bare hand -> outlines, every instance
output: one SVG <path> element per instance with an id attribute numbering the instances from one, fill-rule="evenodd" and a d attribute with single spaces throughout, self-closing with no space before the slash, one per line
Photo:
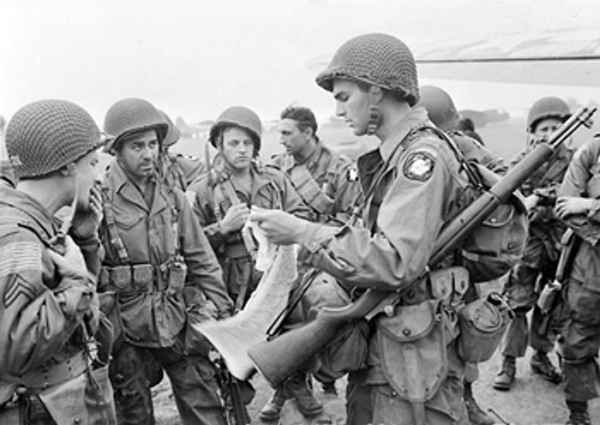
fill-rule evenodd
<path id="1" fill-rule="evenodd" d="M 53 262 L 58 270 L 59 274 L 63 276 L 87 276 L 88 272 L 84 258 L 80 248 L 76 245 L 71 237 L 67 235 L 65 239 L 65 252 L 63 256 L 58 253 L 50 250 L 48 251 Z"/>
<path id="2" fill-rule="evenodd" d="M 569 215 L 582 214 L 587 214 L 590 210 L 594 209 L 595 204 L 595 200 L 590 198 L 570 197 L 561 197 L 556 201 L 555 211 L 558 217 L 562 219 Z"/>
<path id="3" fill-rule="evenodd" d="M 75 213 L 72 224 L 72 232 L 77 238 L 86 239 L 94 236 L 97 230 L 103 214 L 102 196 L 99 187 L 93 186 L 91 190 L 90 197 L 89 208 L 84 211 L 78 209 Z"/>
<path id="4" fill-rule="evenodd" d="M 233 206 L 229 209 L 224 217 L 221 222 L 221 230 L 223 234 L 229 233 L 240 230 L 244 226 L 248 219 L 250 215 L 250 210 L 245 204 L 241 203 Z"/>
<path id="5" fill-rule="evenodd" d="M 308 222 L 281 210 L 269 210 L 253 207 L 250 216 L 250 220 L 257 222 L 259 227 L 264 233 L 270 242 L 279 245 L 288 245 L 300 242 L 300 237 L 306 230 Z"/>

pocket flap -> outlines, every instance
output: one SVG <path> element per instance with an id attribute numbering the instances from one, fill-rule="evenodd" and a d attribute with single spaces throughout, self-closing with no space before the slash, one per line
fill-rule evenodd
<path id="1" fill-rule="evenodd" d="M 392 317 L 385 316 L 380 319 L 379 323 L 381 331 L 391 338 L 400 342 L 408 342 L 420 339 L 430 333 L 438 319 L 437 308 L 439 301 L 435 300 L 428 300 L 419 304 L 407 306 L 398 307 L 396 314 Z"/>

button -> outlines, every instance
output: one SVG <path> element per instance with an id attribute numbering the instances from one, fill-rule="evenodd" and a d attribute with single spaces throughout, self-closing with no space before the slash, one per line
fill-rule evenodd
<path id="1" fill-rule="evenodd" d="M 411 330 L 407 328 L 406 327 L 403 331 L 403 335 L 406 336 L 410 336 L 411 334 Z"/>

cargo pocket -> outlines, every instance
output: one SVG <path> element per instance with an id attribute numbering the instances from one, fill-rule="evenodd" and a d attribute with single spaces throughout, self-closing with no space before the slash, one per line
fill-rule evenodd
<path id="1" fill-rule="evenodd" d="M 412 402 L 422 403 L 431 399 L 436 393 L 447 374 L 447 363 L 445 326 L 439 300 L 428 300 L 416 305 L 399 307 L 395 316 L 391 317 L 384 316 L 378 319 L 377 323 L 379 332 L 378 339 L 379 347 L 382 358 L 382 369 L 391 387 L 397 392 L 399 396 Z"/>

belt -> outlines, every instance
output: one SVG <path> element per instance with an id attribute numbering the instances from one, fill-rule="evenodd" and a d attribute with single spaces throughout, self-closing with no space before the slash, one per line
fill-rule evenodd
<path id="1" fill-rule="evenodd" d="M 19 384 L 29 389 L 45 389 L 57 385 L 75 378 L 84 373 L 88 366 L 87 358 L 84 352 L 80 350 L 77 354 L 47 368 L 39 368 L 33 371 L 25 373 L 19 380 Z"/>
<path id="2" fill-rule="evenodd" d="M 136 264 L 134 265 L 126 265 L 111 267 L 102 267 L 99 278 L 99 289 L 103 291 L 112 290 L 119 293 L 124 292 L 134 292 L 138 293 L 160 291 L 168 287 L 166 276 L 168 272 L 166 266 L 154 266 L 150 264 Z"/>

